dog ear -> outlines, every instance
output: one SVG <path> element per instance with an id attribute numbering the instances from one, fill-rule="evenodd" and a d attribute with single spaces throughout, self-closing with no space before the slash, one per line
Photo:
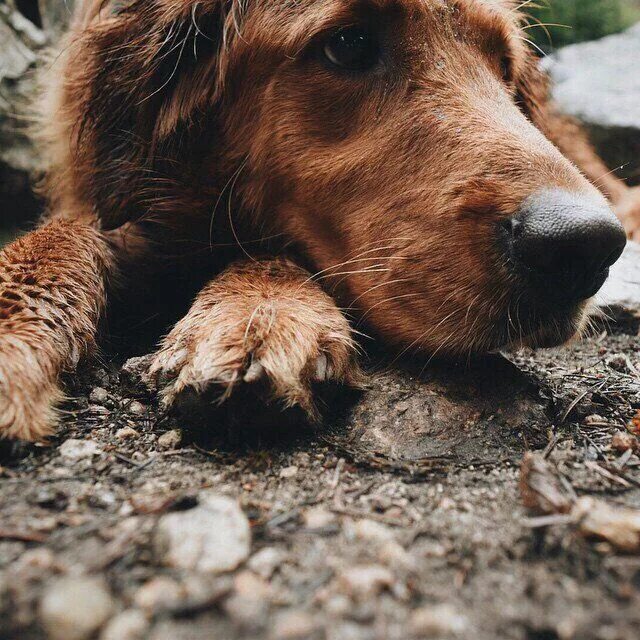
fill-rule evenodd
<path id="1" fill-rule="evenodd" d="M 220 94 L 225 70 L 223 56 L 225 26 L 235 3 L 230 0 L 206 0 L 199 2 L 167 2 L 163 0 L 134 0 L 126 3 L 116 3 L 111 16 L 103 17 L 85 30 L 77 42 L 78 52 L 70 66 L 72 76 L 66 84 L 70 114 L 78 116 L 72 137 L 76 176 L 75 187 L 83 200 L 91 203 L 105 229 L 112 229 L 132 220 L 144 219 L 154 209 L 168 206 L 170 192 L 178 188 L 179 177 L 168 166 L 178 166 L 177 149 L 187 147 L 186 138 L 197 133 L 198 123 L 206 114 L 209 119 Z"/>

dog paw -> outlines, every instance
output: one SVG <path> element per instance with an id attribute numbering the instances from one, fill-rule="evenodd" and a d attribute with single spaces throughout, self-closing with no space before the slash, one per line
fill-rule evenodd
<path id="1" fill-rule="evenodd" d="M 278 401 L 286 408 L 300 406 L 312 420 L 319 418 L 312 391 L 315 383 L 330 382 L 356 385 L 359 381 L 359 371 L 355 356 L 355 347 L 348 322 L 336 307 L 323 298 L 318 306 L 294 299 L 236 300 L 232 298 L 208 304 L 196 305 L 190 314 L 178 323 L 162 344 L 151 365 L 148 375 L 161 391 L 162 402 L 168 410 L 178 403 L 183 396 L 214 392 L 221 403 L 239 387 L 252 387 L 271 401 Z"/>
<path id="2" fill-rule="evenodd" d="M 615 211 L 624 226 L 630 240 L 640 241 L 640 187 L 634 187 L 627 190 L 625 194 L 619 200 L 615 206 Z"/>
<path id="3" fill-rule="evenodd" d="M 56 388 L 36 390 L 27 378 L 22 385 L 15 379 L 9 381 L 0 379 L 0 440 L 5 440 L 29 442 L 39 442 L 44 440 L 54 432 L 57 421 L 55 407 L 62 398 L 62 393 Z M 0 374 L 0 378 L 5 377 Z"/>

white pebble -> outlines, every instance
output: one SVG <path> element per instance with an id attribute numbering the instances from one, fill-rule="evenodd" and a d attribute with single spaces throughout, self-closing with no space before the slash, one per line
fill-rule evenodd
<path id="1" fill-rule="evenodd" d="M 95 387 L 91 392 L 89 396 L 90 402 L 101 405 L 108 401 L 109 397 L 108 391 L 100 387 Z"/>
<path id="2" fill-rule="evenodd" d="M 270 636 L 274 640 L 304 640 L 313 634 L 317 628 L 317 624 L 313 617 L 306 612 L 298 611 L 291 611 L 279 614 L 276 618 Z"/>
<path id="3" fill-rule="evenodd" d="M 150 625 L 148 620 L 142 612 L 134 609 L 130 609 L 121 613 L 111 620 L 106 627 L 100 637 L 100 640 L 141 640 L 146 637 Z"/>
<path id="4" fill-rule="evenodd" d="M 214 573 L 220 573 L 234 570 L 249 557 L 250 547 L 250 526 L 247 518 L 235 500 L 208 492 L 201 492 L 198 506 L 188 511 L 167 514 L 160 519 L 155 538 L 156 552 L 163 564 L 174 568 Z"/>
<path id="5" fill-rule="evenodd" d="M 121 429 L 116 432 L 116 438 L 119 440 L 124 440 L 133 439 L 139 437 L 139 433 L 134 429 L 130 427 L 126 427 Z"/>
<path id="6" fill-rule="evenodd" d="M 140 587 L 136 592 L 133 599 L 136 606 L 151 614 L 156 614 L 172 608 L 183 598 L 182 590 L 179 584 L 170 578 L 162 577 L 157 577 L 151 579 Z"/>
<path id="7" fill-rule="evenodd" d="M 422 608 L 413 612 L 410 621 L 410 629 L 414 635 L 423 638 L 440 638 L 444 636 L 458 636 L 462 634 L 467 630 L 468 624 L 466 618 L 455 610 L 451 605 L 445 604 L 436 606 Z"/>
<path id="8" fill-rule="evenodd" d="M 290 466 L 285 468 L 281 469 L 279 476 L 283 479 L 288 479 L 292 478 L 296 476 L 298 472 L 298 466 Z"/>
<path id="9" fill-rule="evenodd" d="M 114 607 L 112 598 L 106 585 L 103 580 L 95 578 L 69 578 L 58 579 L 46 591 L 40 604 L 40 620 L 49 640 L 84 640 L 89 638 L 99 630 L 111 615 Z"/>
<path id="10" fill-rule="evenodd" d="M 159 437 L 157 443 L 159 448 L 165 450 L 174 450 L 180 447 L 183 437 L 181 430 L 172 430 L 165 433 Z"/>
<path id="11" fill-rule="evenodd" d="M 71 460 L 78 460 L 95 456 L 100 454 L 103 450 L 99 444 L 90 440 L 84 440 L 70 439 L 66 441 L 59 447 L 59 451 L 62 457 Z"/>
<path id="12" fill-rule="evenodd" d="M 270 579 L 278 567 L 283 564 L 287 556 L 285 552 L 274 547 L 267 547 L 252 556 L 248 563 L 248 568 L 255 573 L 265 579 Z"/>
<path id="13" fill-rule="evenodd" d="M 394 580 L 394 576 L 387 568 L 376 565 L 360 565 L 348 568 L 341 572 L 338 577 L 338 583 L 342 590 L 353 598 L 363 601 L 367 600 L 377 595 L 385 589 L 392 587 Z"/>

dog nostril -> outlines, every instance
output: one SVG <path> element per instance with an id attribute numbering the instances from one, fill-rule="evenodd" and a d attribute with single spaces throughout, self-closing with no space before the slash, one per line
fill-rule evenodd
<path id="1" fill-rule="evenodd" d="M 622 253 L 626 242 L 624 230 L 608 207 L 558 189 L 540 192 L 525 201 L 519 213 L 511 219 L 512 223 L 502 227 L 509 230 L 509 254 L 524 280 L 545 299 L 553 299 L 557 302 L 573 303 L 592 297 L 604 283 L 610 266 L 615 263 Z"/>
<path id="2" fill-rule="evenodd" d="M 500 226 L 507 235 L 509 239 L 516 239 L 521 232 L 522 228 L 522 223 L 515 218 L 508 218 L 503 220 L 499 224 Z"/>

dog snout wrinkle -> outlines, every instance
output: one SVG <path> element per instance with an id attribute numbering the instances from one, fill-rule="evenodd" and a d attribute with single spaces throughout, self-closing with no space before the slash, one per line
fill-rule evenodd
<path id="1" fill-rule="evenodd" d="M 626 242 L 624 229 L 606 204 L 559 189 L 540 191 L 526 199 L 519 212 L 506 223 L 510 257 L 518 273 L 534 291 L 556 303 L 574 304 L 592 297 L 602 286 L 608 276 L 609 268 L 618 260 L 624 249 Z"/>

